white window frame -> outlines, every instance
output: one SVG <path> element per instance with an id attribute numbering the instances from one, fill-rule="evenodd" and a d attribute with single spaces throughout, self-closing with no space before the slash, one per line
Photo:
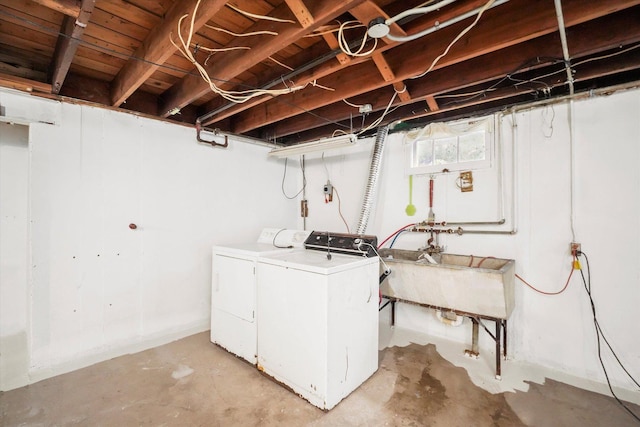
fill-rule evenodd
<path id="1" fill-rule="evenodd" d="M 455 171 L 485 169 L 491 167 L 494 159 L 495 136 L 493 116 L 474 119 L 469 119 L 445 123 L 432 123 L 421 129 L 410 131 L 405 135 L 404 145 L 406 162 L 405 171 L 407 175 L 435 174 Z M 432 151 L 436 142 L 455 139 L 458 145 L 461 136 L 480 131 L 485 131 L 485 160 L 463 161 L 425 165 L 417 164 L 416 155 L 418 145 L 427 141 L 432 141 Z M 458 147 L 456 156 L 460 155 L 460 151 Z"/>

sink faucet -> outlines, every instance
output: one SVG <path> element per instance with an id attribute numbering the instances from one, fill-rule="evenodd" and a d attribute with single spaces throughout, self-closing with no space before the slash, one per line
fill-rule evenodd
<path id="1" fill-rule="evenodd" d="M 430 237 L 427 241 L 426 247 L 418 248 L 422 251 L 426 251 L 430 255 L 439 254 L 445 250 L 445 247 L 439 245 L 439 233 L 432 228 L 430 233 Z"/>

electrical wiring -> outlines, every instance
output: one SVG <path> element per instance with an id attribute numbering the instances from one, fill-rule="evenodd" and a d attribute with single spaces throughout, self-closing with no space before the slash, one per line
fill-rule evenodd
<path id="1" fill-rule="evenodd" d="M 294 199 L 304 192 L 307 184 L 306 179 L 305 169 L 303 160 L 300 163 L 300 168 L 302 172 L 303 179 L 303 183 L 302 187 L 295 195 L 291 196 L 287 195 L 284 187 L 286 176 L 287 170 L 288 158 L 285 158 L 284 167 L 284 171 L 282 179 L 281 186 L 282 193 L 286 198 L 290 200 Z"/>
<path id="2" fill-rule="evenodd" d="M 455 98 L 472 96 L 487 93 L 487 92 L 496 90 L 495 88 L 491 88 L 489 89 L 485 89 L 477 91 L 464 93 L 455 94 L 451 94 L 437 95 L 435 97 L 436 99 Z"/>
<path id="3" fill-rule="evenodd" d="M 428 74 L 432 70 L 442 57 L 446 56 L 453 45 L 456 43 L 475 26 L 482 16 L 483 14 L 496 0 L 489 0 L 480 10 L 477 15 L 475 20 L 455 37 L 447 47 L 440 55 L 435 58 L 427 70 L 420 74 L 410 78 L 414 79 L 420 78 Z"/>
<path id="4" fill-rule="evenodd" d="M 66 39 L 71 40 L 79 44 L 113 56 L 125 60 L 131 60 L 150 65 L 160 69 L 173 71 L 192 76 L 197 76 L 200 74 L 192 70 L 187 70 L 164 63 L 159 63 L 145 59 L 141 57 L 129 54 L 125 54 L 116 50 L 93 43 L 83 39 L 74 37 L 56 30 L 53 30 L 44 25 L 0 9 L 0 14 L 25 23 L 46 33 L 58 37 L 62 37 Z M 283 104 L 330 124 L 347 129 L 351 129 L 347 125 L 320 115 L 308 109 L 281 98 L 275 97 L 274 100 L 279 103 Z M 222 83 L 235 84 L 252 89 L 258 88 L 242 83 L 235 82 L 230 80 L 212 77 L 212 80 Z"/>
<path id="5" fill-rule="evenodd" d="M 568 277 L 565 284 L 563 288 L 558 291 L 554 292 L 551 292 L 543 291 L 537 288 L 530 284 L 518 274 L 515 274 L 516 279 L 517 278 L 534 291 L 544 295 L 551 296 L 553 296 L 561 294 L 568 288 L 574 269 L 573 267 L 572 267 Z M 575 261 L 575 256 L 574 259 Z"/>
<path id="6" fill-rule="evenodd" d="M 248 17 L 260 20 L 267 20 L 276 22 L 296 24 L 296 21 L 268 16 L 250 13 L 241 9 L 240 8 L 229 3 L 225 5 L 237 12 L 242 14 Z"/>
<path id="7" fill-rule="evenodd" d="M 218 48 L 208 48 L 200 46 L 196 44 L 195 47 L 194 53 L 195 55 L 195 51 L 200 50 L 211 52 L 209 54 L 203 63 L 204 65 L 208 65 L 209 60 L 215 53 L 222 52 L 237 50 L 249 50 L 252 48 L 248 47 L 240 47 Z"/>
<path id="8" fill-rule="evenodd" d="M 513 86 L 516 87 L 527 84 L 535 83 L 536 84 L 543 86 L 543 90 L 546 90 L 548 94 L 551 90 L 551 87 L 546 83 L 544 81 L 540 81 L 540 78 L 534 78 L 526 80 L 518 79 L 514 77 L 511 75 L 507 75 L 507 78 L 511 81 L 515 82 Z M 530 88 L 533 89 L 535 88 Z"/>
<path id="9" fill-rule="evenodd" d="M 394 90 L 394 93 L 387 106 L 380 117 L 374 121 L 366 127 L 360 130 L 356 135 L 360 135 L 374 128 L 378 127 L 379 124 L 383 121 L 386 116 L 390 111 L 389 110 L 396 98 L 399 92 Z"/>
<path id="10" fill-rule="evenodd" d="M 615 393 L 611 384 L 609 376 L 602 357 L 601 348 L 601 343 L 600 338 L 602 337 L 617 361 L 627 375 L 632 379 L 634 383 L 640 387 L 638 383 L 623 365 L 605 337 L 597 318 L 596 309 L 591 290 L 591 279 L 589 262 L 587 255 L 583 252 L 578 252 L 578 256 L 584 256 L 587 265 L 588 275 L 588 280 L 585 278 L 583 270 L 581 268 L 581 275 L 583 282 L 584 288 L 588 296 L 591 308 L 596 336 L 597 352 L 598 359 L 603 370 L 607 384 L 611 394 L 614 398 L 636 421 L 640 422 L 640 416 L 636 415 Z"/>
<path id="11" fill-rule="evenodd" d="M 373 53 L 377 47 L 377 39 L 374 38 L 374 44 L 372 48 L 367 51 L 363 53 L 366 43 L 369 38 L 368 34 L 365 30 L 365 33 L 360 44 L 360 46 L 356 51 L 352 51 L 348 43 L 345 38 L 344 33 L 345 25 L 352 24 L 358 21 L 347 21 L 340 25 L 338 33 L 338 40 L 339 46 L 342 52 L 350 56 L 357 57 L 362 57 L 367 56 Z M 363 27 L 365 25 L 359 25 Z"/>
<path id="12" fill-rule="evenodd" d="M 293 71 L 295 70 L 291 67 L 277 60 L 271 56 L 269 56 L 268 59 L 281 66 L 282 67 L 291 71 Z"/>
<path id="13" fill-rule="evenodd" d="M 359 108 L 357 109 L 364 107 L 364 105 L 360 105 L 356 104 L 350 102 L 345 99 L 342 99 L 343 102 L 348 105 L 355 108 Z"/>
<path id="14" fill-rule="evenodd" d="M 443 0 L 432 6 L 422 7 L 433 2 L 424 2 L 421 6 L 409 9 L 398 14 L 386 20 L 384 24 L 389 25 L 398 21 L 404 18 L 412 15 L 425 14 L 446 6 L 456 1 L 457 0 Z"/>
<path id="15" fill-rule="evenodd" d="M 342 213 L 341 208 L 341 199 L 338 191 L 336 186 L 334 185 L 333 184 L 333 189 L 336 193 L 336 194 L 338 201 L 338 212 L 340 217 L 345 225 L 347 231 L 350 235 L 350 228 Z M 327 181 L 329 184 L 330 180 L 329 171 L 324 157 L 325 153 L 323 151 L 322 154 L 321 159 L 325 170 L 327 178 Z M 329 202 L 328 201 L 325 195 L 325 202 Z"/>
<path id="16" fill-rule="evenodd" d="M 407 232 L 406 228 L 405 230 L 401 230 L 400 232 L 396 233 L 395 237 L 394 237 L 389 246 L 389 248 L 392 248 L 399 236 L 403 233 Z"/>
<path id="17" fill-rule="evenodd" d="M 333 189 L 335 191 L 338 201 L 338 212 L 340 217 L 345 225 L 348 234 L 351 234 L 349 226 L 342 213 L 341 208 L 341 199 L 338 190 L 334 184 Z"/>
<path id="18" fill-rule="evenodd" d="M 379 249 L 382 248 L 385 243 L 397 234 L 402 231 L 408 228 L 408 227 L 412 227 L 415 226 L 415 223 L 411 223 L 402 227 L 395 231 L 381 242 L 378 246 Z"/>
<path id="19" fill-rule="evenodd" d="M 208 24 L 204 24 L 205 27 L 208 28 L 231 35 L 235 37 L 246 37 L 258 35 L 271 35 L 276 36 L 280 34 L 278 32 L 265 30 L 245 33 L 236 33 L 226 29 L 219 27 L 213 26 Z"/>
<path id="20" fill-rule="evenodd" d="M 265 90 L 258 89 L 239 91 L 228 91 L 220 88 L 215 84 L 202 64 L 197 61 L 190 49 L 192 37 L 194 33 L 195 19 L 201 0 L 198 0 L 195 6 L 190 20 L 186 38 L 180 31 L 183 21 L 188 17 L 188 13 L 184 15 L 179 19 L 177 27 L 180 44 L 176 43 L 170 36 L 170 41 L 174 46 L 185 58 L 191 62 L 198 71 L 203 80 L 208 84 L 211 91 L 221 96 L 228 101 L 236 103 L 243 103 L 260 96 L 267 95 L 275 96 L 294 92 L 303 89 L 307 85 L 301 85 L 289 87 L 285 89 Z"/>
<path id="21" fill-rule="evenodd" d="M 284 228 L 277 231 L 272 240 L 272 245 L 277 248 L 282 249 L 288 249 L 293 248 L 293 245 L 284 246 L 276 244 L 276 240 L 278 236 L 281 232 L 286 230 L 286 228 Z"/>
<path id="22" fill-rule="evenodd" d="M 339 31 L 342 24 L 338 21 L 338 26 L 325 30 L 317 30 L 311 33 L 304 36 L 308 38 L 313 37 L 324 36 L 322 35 L 328 34 L 335 33 Z M 362 27 L 364 26 L 358 21 L 348 21 L 352 23 L 344 26 L 344 30 Z"/>
<path id="23" fill-rule="evenodd" d="M 521 66 L 511 72 L 488 88 L 477 92 L 470 93 L 470 97 L 462 100 L 454 101 L 443 104 L 444 106 L 471 101 L 479 96 L 482 96 L 491 91 L 496 90 L 496 87 L 507 80 L 513 80 L 512 75 L 528 67 L 528 65 L 524 66 Z M 591 62 L 609 58 L 629 52 L 636 49 L 640 48 L 640 43 L 638 43 L 625 49 L 605 55 L 586 59 L 572 64 L 572 68 Z M 566 71 L 564 67 L 561 69 L 544 74 L 528 80 L 521 80 L 513 85 L 517 87 L 527 83 L 531 83 Z M 453 94 L 451 95 L 437 95 L 436 99 L 457 97 L 464 94 Z M 564 63 L 564 60 L 556 58 L 547 58 L 557 63 Z M 536 58 L 539 64 L 541 58 Z M 546 89 L 550 87 L 543 83 Z"/>
<path id="24" fill-rule="evenodd" d="M 493 84 L 486 89 L 470 93 L 470 96 L 464 99 L 451 101 L 443 104 L 443 106 L 447 106 L 455 104 L 468 102 L 481 96 L 482 96 L 491 91 L 497 90 L 497 87 L 504 82 L 510 79 L 510 76 L 527 69 L 533 65 L 540 64 L 542 59 L 554 63 L 563 62 L 563 60 L 556 58 L 536 57 L 526 61 Z M 436 95 L 435 98 L 437 99 L 450 97 L 452 98 L 458 96 L 454 94 L 452 95 Z"/>
<path id="25" fill-rule="evenodd" d="M 604 59 L 608 59 L 628 52 L 636 49 L 640 48 L 640 42 L 639 44 L 633 45 L 625 49 L 605 55 L 597 57 L 590 58 L 571 64 L 572 69 L 581 65 L 587 63 Z M 536 77 L 525 82 L 525 83 L 530 81 L 543 79 L 554 75 L 566 72 L 566 68 L 564 68 Z"/>
<path id="26" fill-rule="evenodd" d="M 551 116 L 550 120 L 548 124 L 549 132 L 545 132 L 544 128 L 542 129 L 542 133 L 544 137 L 548 139 L 552 137 L 554 132 L 554 127 L 553 125 L 555 117 L 555 110 L 552 104 L 551 106 L 546 106 L 542 111 L 542 117 L 543 121 L 542 125 L 546 125 L 547 123 L 547 119 L 546 121 L 547 113 L 546 113 L 550 108 L 551 112 Z"/>

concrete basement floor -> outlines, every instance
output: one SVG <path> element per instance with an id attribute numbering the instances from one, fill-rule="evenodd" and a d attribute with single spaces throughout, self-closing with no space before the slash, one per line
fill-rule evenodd
<path id="1" fill-rule="evenodd" d="M 387 347 L 379 352 L 380 368 L 372 377 L 331 411 L 323 412 L 261 374 L 252 366 L 209 342 L 209 333 L 204 332 L 140 353 L 120 357 L 18 389 L 0 394 L 0 426 L 35 426 L 68 425 L 109 426 L 152 425 L 157 426 L 489 426 L 626 426 L 639 425 L 612 398 L 548 379 L 541 385 L 530 381 L 528 391 L 490 393 L 472 382 L 465 368 L 456 366 L 441 357 L 434 344 Z M 640 415 L 640 406 L 629 404 L 632 410 Z"/>

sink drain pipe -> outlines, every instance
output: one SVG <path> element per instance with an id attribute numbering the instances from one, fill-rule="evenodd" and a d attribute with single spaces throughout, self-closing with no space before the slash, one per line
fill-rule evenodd
<path id="1" fill-rule="evenodd" d="M 384 126 L 377 129 L 376 139 L 371 162 L 368 181 L 356 233 L 359 234 L 365 234 L 365 233 L 372 210 L 376 200 L 377 184 L 380 173 L 380 168 L 382 161 L 386 137 L 388 136 L 389 126 Z"/>

